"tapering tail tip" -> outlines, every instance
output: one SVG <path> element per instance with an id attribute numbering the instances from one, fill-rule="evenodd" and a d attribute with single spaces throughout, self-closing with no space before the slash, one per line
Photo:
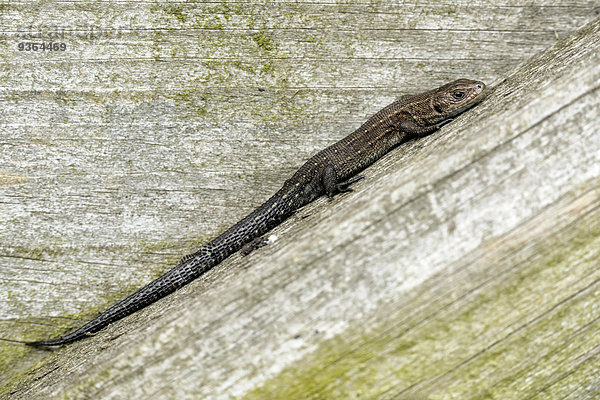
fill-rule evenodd
<path id="1" fill-rule="evenodd" d="M 28 342 L 24 342 L 27 346 L 39 348 L 48 348 L 61 346 L 78 340 L 86 335 L 67 335 L 52 339 L 44 340 Z"/>
<path id="2" fill-rule="evenodd" d="M 24 342 L 24 344 L 31 347 L 42 348 L 56 347 L 64 344 L 67 342 L 63 342 L 59 337 L 58 339 L 46 340 L 37 341 L 29 342 Z"/>

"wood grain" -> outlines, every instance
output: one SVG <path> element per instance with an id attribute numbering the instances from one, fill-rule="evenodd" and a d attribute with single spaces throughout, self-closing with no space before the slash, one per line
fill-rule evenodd
<path id="1" fill-rule="evenodd" d="M 1 393 L 16 398 L 121 398 L 125 397 L 190 398 L 296 398 L 301 395 L 325 398 L 418 396 L 434 398 L 593 398 L 600 386 L 593 373 L 599 342 L 597 331 L 598 167 L 598 21 L 507 75 L 512 68 L 595 16 L 595 2 L 476 2 L 406 4 L 394 2 L 338 3 L 139 3 L 121 2 L 2 3 L 0 90 L 0 283 Z M 65 332 L 169 268 L 179 258 L 242 217 L 269 196 L 312 153 L 346 135 L 365 118 L 401 94 L 430 88 L 459 76 L 501 81 L 484 104 L 435 135 L 399 148 L 375 166 L 353 194 L 309 206 L 276 231 L 281 240 L 244 260 L 236 256 L 182 291 L 86 341 L 50 354 L 26 349 L 18 342 Z M 16 45 L 40 37 L 66 42 L 68 51 L 47 53 L 19 52 Z"/>

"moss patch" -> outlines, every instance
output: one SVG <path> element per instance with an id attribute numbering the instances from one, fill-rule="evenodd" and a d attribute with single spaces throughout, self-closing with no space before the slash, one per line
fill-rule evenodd
<path id="1" fill-rule="evenodd" d="M 580 224 L 536 243 L 539 247 L 533 255 L 511 254 L 515 249 L 500 250 L 513 261 L 483 267 L 485 271 L 502 271 L 503 276 L 466 291 L 464 299 L 459 302 L 427 305 L 421 315 L 429 317 L 421 324 L 406 323 L 406 309 L 402 314 L 392 312 L 381 324 L 365 332 L 364 325 L 322 343 L 318 350 L 246 395 L 245 399 L 307 398 L 328 399 L 409 398 L 402 396 L 424 393 L 431 399 L 463 399 L 558 398 L 555 393 L 567 394 L 579 380 L 594 379 L 584 373 L 594 361 L 584 361 L 600 344 L 600 335 L 595 334 L 600 328 L 600 309 L 589 305 L 600 303 L 600 273 L 597 269 L 598 250 L 600 246 L 600 212 Z M 582 360 L 583 367 L 565 371 L 565 365 L 574 366 Z M 553 390 L 547 390 L 548 382 L 557 382 Z M 495 256 L 495 260 L 507 259 Z M 576 379 L 570 376 L 575 371 Z"/>
<path id="2" fill-rule="evenodd" d="M 252 36 L 253 40 L 260 49 L 267 52 L 274 50 L 275 46 L 271 34 L 267 33 L 263 28 L 260 31 Z"/>
<path id="3" fill-rule="evenodd" d="M 169 15 L 173 16 L 178 20 L 183 23 L 185 23 L 187 19 L 187 16 L 183 9 L 184 8 L 180 5 L 174 5 L 170 6 L 165 6 L 164 8 L 164 12 Z"/>

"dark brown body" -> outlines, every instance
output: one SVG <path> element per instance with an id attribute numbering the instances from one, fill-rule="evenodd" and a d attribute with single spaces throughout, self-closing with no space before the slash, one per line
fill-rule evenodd
<path id="1" fill-rule="evenodd" d="M 109 324 L 123 318 L 184 286 L 216 265 L 254 239 L 258 238 L 304 205 L 324 194 L 330 195 L 350 190 L 348 186 L 362 177 L 351 178 L 399 144 L 411 138 L 428 134 L 434 131 L 457 115 L 479 102 L 483 97 L 485 86 L 482 82 L 461 79 L 425 93 L 403 97 L 381 110 L 350 135 L 313 156 L 288 180 L 278 192 L 249 215 L 192 254 L 184 257 L 176 267 L 102 313 L 98 317 L 71 333 L 56 339 L 27 343 L 34 346 L 55 346 L 75 341 L 100 330 Z"/>

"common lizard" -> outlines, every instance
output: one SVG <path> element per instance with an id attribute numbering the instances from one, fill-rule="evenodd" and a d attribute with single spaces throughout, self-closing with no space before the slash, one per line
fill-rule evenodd
<path id="1" fill-rule="evenodd" d="M 170 294 L 203 274 L 244 246 L 259 247 L 257 239 L 287 218 L 296 210 L 324 194 L 331 197 L 338 193 L 350 191 L 349 185 L 363 177 L 355 175 L 399 144 L 413 138 L 430 134 L 459 114 L 481 101 L 484 96 L 485 84 L 479 81 L 460 79 L 434 89 L 417 95 L 406 95 L 379 111 L 348 136 L 314 155 L 292 175 L 274 195 L 247 216 L 194 253 L 183 257 L 175 267 L 142 288 L 111 307 L 75 331 L 54 339 L 28 342 L 32 346 L 58 346 L 84 338 Z"/>

